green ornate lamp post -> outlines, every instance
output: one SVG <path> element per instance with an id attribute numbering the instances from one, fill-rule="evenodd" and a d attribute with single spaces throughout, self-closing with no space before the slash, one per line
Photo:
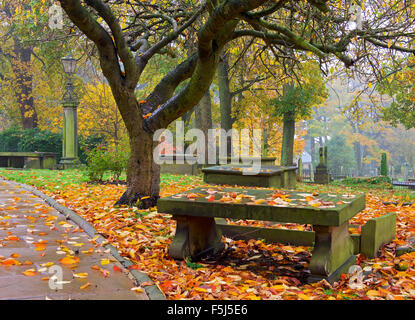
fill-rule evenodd
<path id="1" fill-rule="evenodd" d="M 74 86 L 71 80 L 71 76 L 75 73 L 76 61 L 70 54 L 62 58 L 62 62 L 64 70 L 68 77 L 66 86 L 66 90 L 63 96 L 63 147 L 62 158 L 60 162 L 61 166 L 65 169 L 68 168 L 72 168 L 78 164 L 79 164 L 78 153 L 77 124 L 77 111 L 78 101 L 74 91 Z"/>

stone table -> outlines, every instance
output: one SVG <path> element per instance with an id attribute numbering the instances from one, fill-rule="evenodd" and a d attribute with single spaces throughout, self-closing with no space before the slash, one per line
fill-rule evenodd
<path id="1" fill-rule="evenodd" d="M 260 189 L 214 188 L 197 188 L 180 194 L 160 199 L 157 206 L 159 212 L 172 214 L 177 223 L 176 233 L 169 249 L 169 255 L 178 259 L 183 259 L 189 256 L 195 259 L 206 254 L 218 252 L 223 248 L 220 229 L 216 225 L 215 218 L 248 219 L 255 220 L 305 224 L 312 224 L 315 234 L 315 240 L 314 249 L 310 263 L 311 276 L 309 280 L 313 282 L 323 279 L 333 282 L 356 261 L 353 242 L 348 232 L 349 220 L 366 207 L 364 194 L 357 195 L 323 194 L 316 196 L 299 192 L 284 192 L 280 190 Z"/>

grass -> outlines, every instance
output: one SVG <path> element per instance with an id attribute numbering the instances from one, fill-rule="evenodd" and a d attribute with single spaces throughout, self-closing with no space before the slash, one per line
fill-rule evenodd
<path id="1" fill-rule="evenodd" d="M 6 179 L 13 180 L 22 183 L 28 184 L 36 187 L 40 187 L 49 190 L 67 186 L 73 184 L 80 184 L 88 182 L 88 176 L 86 170 L 78 169 L 56 170 L 40 169 L 18 170 L 14 169 L 0 168 L 0 176 Z M 193 184 L 195 182 L 201 182 L 202 176 L 173 175 L 171 174 L 161 174 L 161 186 L 173 184 L 179 186 L 185 186 Z M 105 174 L 103 180 L 108 182 L 110 179 L 110 174 Z M 125 173 L 120 176 L 120 181 L 125 181 L 126 177 Z"/>
<path id="2" fill-rule="evenodd" d="M 21 170 L 12 170 L 4 168 L 0 168 L 0 176 L 1 176 L 7 179 L 17 181 L 17 182 L 29 184 L 37 187 L 41 187 L 47 189 L 53 189 L 59 186 L 66 186 L 72 184 L 79 184 L 87 182 L 88 178 L 85 172 L 77 169 L 60 171 L 56 170 L 41 169 Z"/>
<path id="3" fill-rule="evenodd" d="M 61 188 L 72 184 L 76 184 L 88 183 L 88 176 L 86 170 L 80 169 L 56 170 L 38 169 L 20 170 L 4 168 L 0 168 L 0 176 L 5 178 L 11 180 L 50 190 Z M 307 183 L 299 183 L 297 189 L 309 192 L 317 190 L 322 193 L 350 192 L 355 193 L 361 192 L 368 193 L 375 192 L 380 195 L 386 197 L 394 196 L 406 200 L 415 200 L 415 192 L 405 188 L 399 187 L 395 187 L 383 179 L 376 178 L 350 179 L 332 182 L 328 185 L 318 185 Z M 202 183 L 202 175 L 195 176 L 163 174 L 161 176 L 161 187 L 167 187 L 170 185 L 180 186 L 184 187 Z M 110 181 L 110 174 L 105 174 L 103 181 Z M 119 179 L 125 181 L 126 176 L 124 172 Z"/>

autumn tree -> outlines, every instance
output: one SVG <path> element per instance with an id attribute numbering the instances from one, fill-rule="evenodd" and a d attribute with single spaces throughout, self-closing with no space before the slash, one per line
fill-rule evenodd
<path id="1" fill-rule="evenodd" d="M 0 28 L 0 38 L 1 42 L 0 53 L 0 70 L 1 94 L 4 100 L 2 104 L 3 111 L 17 121 L 23 129 L 40 127 L 44 124 L 39 111 L 39 98 L 43 102 L 47 95 L 45 91 L 39 92 L 49 86 L 54 89 L 48 92 L 61 92 L 56 88 L 62 80 L 57 71 L 61 69 L 60 60 L 62 53 L 62 32 L 51 30 L 48 25 L 48 10 L 52 0 L 38 1 L 23 0 L 21 1 L 0 1 L 0 14 L 2 21 Z M 69 44 L 69 38 L 65 36 L 65 42 Z"/>
<path id="2" fill-rule="evenodd" d="M 319 69 L 317 64 L 309 63 L 301 67 L 298 73 L 301 73 L 301 78 L 299 78 L 297 84 L 291 79 L 283 85 L 282 93 L 278 98 L 271 101 L 275 108 L 274 112 L 278 117 L 282 118 L 283 124 L 283 131 L 281 155 L 281 166 L 292 166 L 294 161 L 294 147 L 295 125 L 296 121 L 306 119 L 310 117 L 315 106 L 322 104 L 327 96 L 327 91 Z"/>
<path id="3" fill-rule="evenodd" d="M 0 8 L 2 17 L 7 24 L 2 26 L 3 29 L 2 42 L 8 45 L 0 47 L 0 56 L 8 62 L 9 67 L 2 71 L 10 70 L 10 72 L 0 74 L 1 79 L 10 82 L 12 85 L 15 97 L 19 105 L 20 114 L 22 127 L 25 129 L 38 127 L 38 119 L 34 104 L 32 92 L 32 60 L 33 47 L 24 43 L 15 29 L 15 23 L 14 19 L 15 15 L 19 14 L 19 6 L 15 6 L 9 2 L 2 2 Z M 25 10 L 29 10 L 27 4 Z"/>
<path id="4" fill-rule="evenodd" d="M 406 59 L 401 59 L 392 63 L 386 63 L 383 68 L 384 74 L 381 80 L 379 81 L 377 89 L 381 93 L 389 96 L 392 100 L 382 109 L 383 118 L 391 123 L 395 126 L 400 123 L 408 129 L 415 127 L 415 91 L 414 87 L 415 69 L 415 60 L 413 56 Z"/>
<path id="5" fill-rule="evenodd" d="M 129 134 L 131 153 L 127 174 L 127 190 L 118 203 L 134 203 L 140 198 L 145 207 L 154 205 L 159 195 L 159 167 L 153 160 L 152 150 L 155 145 L 153 134 L 193 108 L 209 88 L 215 73 L 224 46 L 241 37 L 251 37 L 262 39 L 265 46 L 272 47 L 284 55 L 287 48 L 300 52 L 309 52 L 325 62 L 333 57 L 339 60 L 347 67 L 357 66 L 368 57 L 368 52 L 379 50 L 414 51 L 408 44 L 413 34 L 410 23 L 415 15 L 411 6 L 400 1 L 388 1 L 386 7 L 376 2 L 365 3 L 368 8 L 364 12 L 362 25 L 352 30 L 349 28 L 351 0 L 346 2 L 317 0 L 302 1 L 234 0 L 201 2 L 197 1 L 148 1 L 130 2 L 91 0 L 58 0 L 70 19 L 97 47 L 101 68 L 109 84 Z M 166 73 L 150 95 L 136 98 L 135 88 L 148 62 L 157 54 L 162 54 L 177 48 L 179 40 L 194 32 L 196 41 L 193 50 L 187 55 L 183 54 L 183 60 Z M 295 23 L 288 25 L 286 18 L 291 15 L 296 16 Z M 388 48 L 385 38 L 394 40 L 394 45 Z M 176 89 L 183 83 L 181 90 Z"/>

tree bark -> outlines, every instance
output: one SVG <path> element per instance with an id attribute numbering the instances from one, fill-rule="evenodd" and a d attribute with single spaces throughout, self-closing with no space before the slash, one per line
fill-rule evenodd
<path id="1" fill-rule="evenodd" d="M 225 54 L 223 54 L 219 62 L 218 67 L 218 73 L 219 93 L 220 105 L 221 127 L 223 129 L 227 132 L 232 129 L 232 96 L 230 90 L 230 84 L 228 71 L 229 69 L 228 56 Z M 231 157 L 232 149 L 232 138 L 228 136 L 227 139 L 227 155 Z"/>
<path id="2" fill-rule="evenodd" d="M 38 125 L 38 118 L 36 110 L 34 106 L 34 101 L 32 91 L 32 79 L 33 81 L 31 66 L 31 47 L 27 48 L 23 47 L 20 41 L 17 37 L 14 37 L 14 58 L 11 62 L 13 72 L 16 78 L 15 94 L 19 107 L 23 129 L 27 129 L 36 128 Z"/>
<path id="3" fill-rule="evenodd" d="M 200 129 L 204 133 L 205 141 L 205 164 L 207 164 L 208 156 L 209 145 L 208 136 L 208 130 L 212 128 L 211 99 L 211 95 L 209 89 L 196 106 L 195 111 L 195 116 L 196 128 Z"/>
<path id="4" fill-rule="evenodd" d="M 129 137 L 130 149 L 131 152 L 127 169 L 127 190 L 118 201 L 115 205 L 136 205 L 140 208 L 145 209 L 155 206 L 159 197 L 160 171 L 160 166 L 153 161 L 153 151 L 158 142 L 153 140 L 153 134 L 144 130 L 143 123 L 143 119 L 140 114 L 134 92 L 125 89 L 120 92 L 116 91 L 117 103 L 126 126 Z"/>
<path id="5" fill-rule="evenodd" d="M 283 135 L 282 139 L 281 162 L 281 166 L 293 166 L 294 158 L 294 148 L 295 126 L 295 116 L 293 112 L 284 113 L 283 122 Z"/>
<path id="6" fill-rule="evenodd" d="M 311 163 L 315 164 L 314 163 L 315 157 L 315 138 L 312 136 L 310 136 L 310 147 Z"/>
<path id="7" fill-rule="evenodd" d="M 353 144 L 355 157 L 356 161 L 357 176 L 361 176 L 362 172 L 362 168 L 361 153 L 361 146 L 359 142 L 354 142 Z"/>
<path id="8" fill-rule="evenodd" d="M 268 133 L 268 127 L 264 125 L 263 129 L 262 138 L 263 136 L 262 145 L 262 155 L 263 157 L 267 157 L 268 153 L 268 138 L 269 140 Z"/>

